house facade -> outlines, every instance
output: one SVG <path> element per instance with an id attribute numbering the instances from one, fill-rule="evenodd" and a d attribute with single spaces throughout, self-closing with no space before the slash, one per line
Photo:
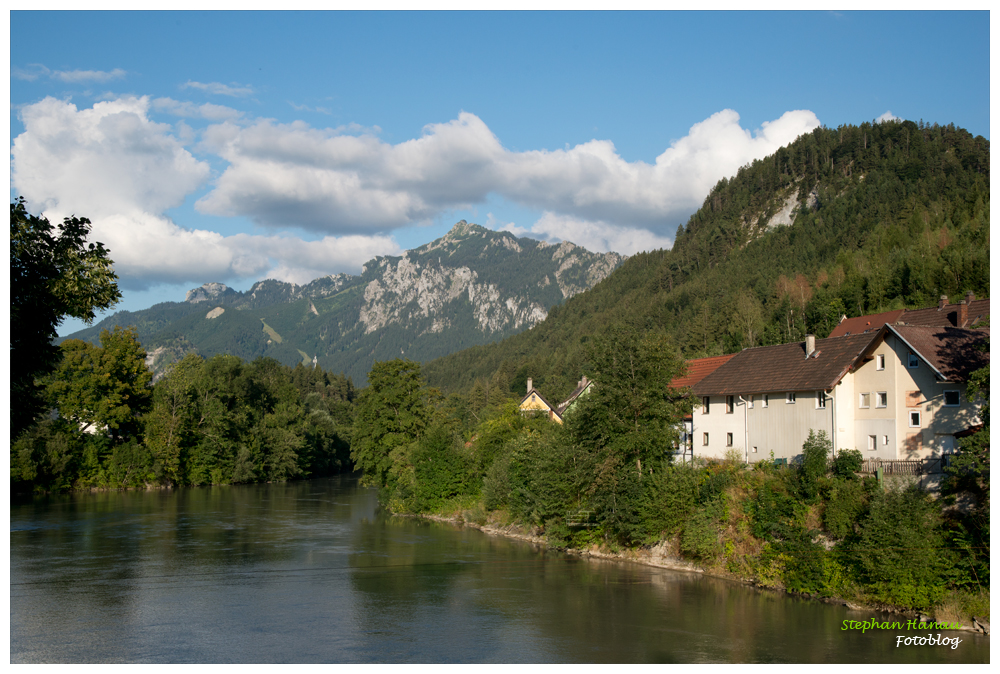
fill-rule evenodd
<path id="1" fill-rule="evenodd" d="M 988 331 L 884 324 L 876 331 L 823 339 L 808 336 L 805 342 L 749 349 L 739 352 L 691 388 L 697 399 L 691 423 L 694 456 L 721 458 L 734 451 L 750 462 L 773 458 L 791 459 L 799 454 L 811 430 L 826 431 L 836 449 L 859 449 L 866 458 L 897 459 L 924 459 L 952 452 L 956 448 L 955 435 L 978 423 L 978 403 L 967 399 L 965 384 L 970 373 L 988 363 L 988 355 L 979 349 L 988 339 Z"/>

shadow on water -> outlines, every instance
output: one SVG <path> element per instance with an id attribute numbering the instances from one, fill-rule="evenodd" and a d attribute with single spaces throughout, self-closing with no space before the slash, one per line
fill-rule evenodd
<path id="1" fill-rule="evenodd" d="M 895 647 L 895 631 L 843 631 L 842 620 L 885 617 L 745 587 L 718 579 L 610 561 L 577 557 L 443 523 L 388 516 L 379 510 L 374 491 L 358 487 L 354 478 L 343 477 L 301 482 L 149 492 L 111 492 L 44 497 L 11 506 L 11 661 L 18 662 L 644 662 L 656 663 L 833 662 L 989 662 L 988 638 L 963 632 L 945 633 L 963 639 L 959 647 Z"/>

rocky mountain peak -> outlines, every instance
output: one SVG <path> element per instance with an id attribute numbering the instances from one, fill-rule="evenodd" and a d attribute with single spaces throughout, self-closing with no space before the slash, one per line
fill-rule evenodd
<path id="1" fill-rule="evenodd" d="M 201 287 L 190 290 L 186 293 L 185 301 L 189 303 L 194 303 L 212 301 L 228 295 L 235 294 L 235 291 L 224 284 L 220 283 L 204 283 Z"/>

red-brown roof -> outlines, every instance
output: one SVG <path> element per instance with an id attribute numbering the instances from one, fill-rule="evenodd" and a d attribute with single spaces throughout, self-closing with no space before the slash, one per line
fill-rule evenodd
<path id="1" fill-rule="evenodd" d="M 906 313 L 906 309 L 902 309 L 892 311 L 846 319 L 840 322 L 829 335 L 830 338 L 844 336 L 852 334 L 862 334 L 868 332 L 874 332 L 878 330 L 887 323 L 891 324 L 897 322 Z"/>
<path id="2" fill-rule="evenodd" d="M 907 310 L 901 319 L 904 324 L 908 325 L 934 327 L 952 326 L 962 328 L 970 327 L 983 318 L 990 315 L 990 299 L 972 300 L 967 306 L 967 318 L 964 324 L 959 325 L 959 304 L 947 304 L 943 308 L 933 307 L 915 310 Z"/>
<path id="3" fill-rule="evenodd" d="M 903 309 L 845 319 L 838 324 L 828 337 L 835 337 L 876 331 L 886 324 L 901 324 L 932 327 L 943 327 L 950 326 L 964 328 L 969 328 L 990 315 L 990 299 L 971 300 L 967 307 L 967 319 L 959 325 L 960 304 L 947 304 L 942 307 L 937 306 L 912 310 Z"/>
<path id="4" fill-rule="evenodd" d="M 901 325 L 888 326 L 894 332 L 929 364 L 949 381 L 966 381 L 971 373 L 989 364 L 989 352 L 981 350 L 989 341 L 989 329 L 973 330 L 949 327 L 932 327 Z"/>
<path id="5" fill-rule="evenodd" d="M 670 383 L 670 388 L 676 389 L 688 386 L 692 387 L 732 358 L 737 354 L 729 354 L 720 356 L 692 359 L 686 361 L 687 370 L 684 376 L 676 378 Z"/>
<path id="6" fill-rule="evenodd" d="M 831 390 L 870 347 L 874 345 L 879 333 L 862 334 L 816 340 L 814 354 L 806 359 L 805 342 L 745 349 L 694 386 L 694 395 L 735 395 L 792 391 Z"/>

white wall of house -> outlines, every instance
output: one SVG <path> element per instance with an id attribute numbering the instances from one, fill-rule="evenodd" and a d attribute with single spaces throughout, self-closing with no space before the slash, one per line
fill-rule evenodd
<path id="1" fill-rule="evenodd" d="M 694 441 L 695 456 L 710 458 L 723 458 L 727 451 L 734 449 L 754 462 L 773 457 L 791 459 L 800 454 L 811 429 L 823 430 L 832 437 L 833 425 L 833 402 L 827 398 L 824 408 L 819 403 L 821 397 L 830 397 L 821 391 L 798 391 L 794 393 L 794 402 L 789 402 L 788 391 L 742 396 L 747 402 L 745 406 L 738 396 L 734 396 L 732 412 L 727 412 L 727 396 L 711 396 L 708 415 L 699 402 L 694 411 Z M 704 445 L 704 436 L 707 432 L 710 442 Z"/>
<path id="2" fill-rule="evenodd" d="M 853 431 L 841 446 L 847 449 L 858 449 L 865 458 L 896 459 L 900 440 L 896 421 L 899 399 L 897 358 L 893 349 L 883 341 L 877 346 L 870 359 L 854 372 L 846 375 L 845 379 L 853 383 L 854 397 L 844 405 L 844 413 L 849 406 L 853 416 Z"/>

